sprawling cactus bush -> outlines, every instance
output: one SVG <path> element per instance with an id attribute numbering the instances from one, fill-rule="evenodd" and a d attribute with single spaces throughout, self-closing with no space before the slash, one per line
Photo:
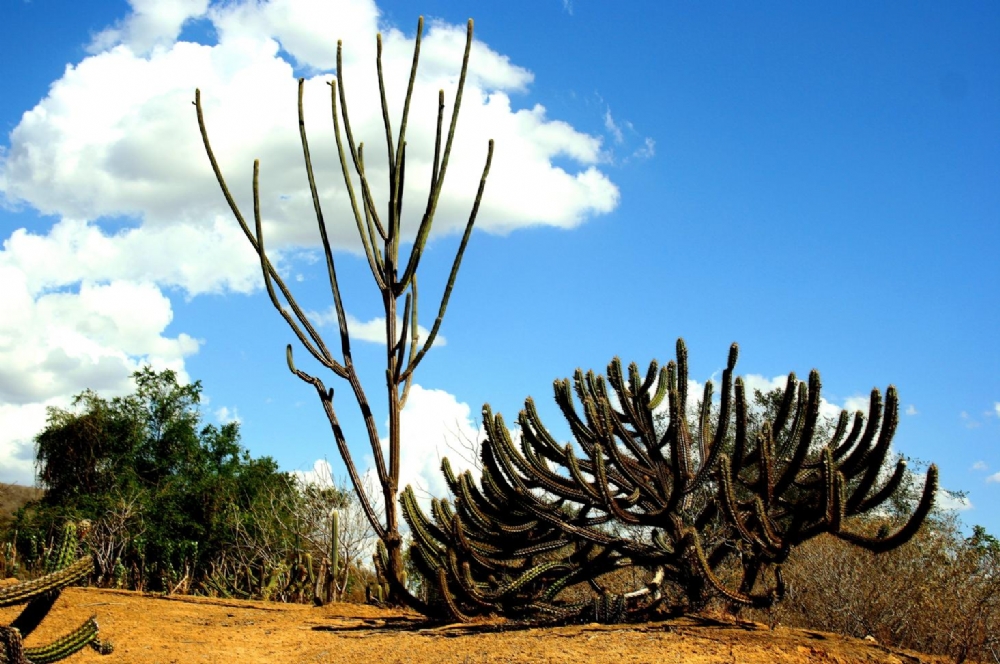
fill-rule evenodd
<path id="1" fill-rule="evenodd" d="M 47 645 L 35 647 L 24 647 L 23 641 L 44 619 L 59 596 L 62 588 L 86 579 L 94 570 L 93 557 L 88 553 L 77 558 L 79 542 L 75 523 L 67 523 L 46 564 L 46 574 L 39 578 L 0 588 L 0 607 L 5 607 L 26 604 L 25 608 L 12 623 L 0 627 L 0 664 L 44 664 L 62 660 L 89 645 L 102 654 L 109 654 L 112 650 L 111 644 L 99 639 L 96 618 L 92 616 L 77 629 Z"/>
<path id="2" fill-rule="evenodd" d="M 806 383 L 790 375 L 778 413 L 755 432 L 748 425 L 749 408 L 742 379 L 732 380 L 739 349 L 733 344 L 723 376 L 719 404 L 713 415 L 713 384 L 708 382 L 690 424 L 686 347 L 679 339 L 676 360 L 661 368 L 653 361 L 644 376 L 633 363 L 626 374 L 617 358 L 610 363 L 606 377 L 578 370 L 573 379 L 555 382 L 555 397 L 577 444 L 559 444 L 546 430 L 530 397 L 519 416 L 520 440 L 515 444 L 502 417 L 483 407 L 486 440 L 481 449 L 482 471 L 478 484 L 469 470 L 456 477 L 445 459 L 442 469 L 455 498 L 433 501 L 430 517 L 420 509 L 409 486 L 401 498 L 404 514 L 414 534 L 413 557 L 424 574 L 434 581 L 450 613 L 459 620 L 483 612 L 535 618 L 618 620 L 646 616 L 664 604 L 664 587 L 672 585 L 688 607 L 701 605 L 712 591 L 739 605 L 767 606 L 782 596 L 781 566 L 794 546 L 825 532 L 872 551 L 892 550 L 912 537 L 932 507 L 937 485 L 937 468 L 929 468 L 922 496 L 907 523 L 895 533 L 872 539 L 849 529 L 851 518 L 873 513 L 896 493 L 906 474 L 906 463 L 900 459 L 891 473 L 884 472 L 898 418 L 896 389 L 872 390 L 868 415 L 842 413 L 830 440 L 815 440 L 820 416 L 820 376 L 814 370 Z M 614 593 L 602 585 L 601 578 L 623 568 L 641 568 L 645 581 L 631 591 Z M 563 599 L 565 589 L 585 583 L 593 590 L 589 598 Z M 657 426 L 655 410 L 666 406 L 667 427 Z"/>

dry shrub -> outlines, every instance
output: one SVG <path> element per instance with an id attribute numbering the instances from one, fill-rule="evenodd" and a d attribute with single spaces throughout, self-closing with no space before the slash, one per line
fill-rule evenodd
<path id="1" fill-rule="evenodd" d="M 970 659 L 986 662 L 1000 662 L 1000 542 L 978 527 L 970 538 L 963 537 L 953 519 L 937 519 L 926 524 L 909 543 L 890 552 L 875 554 L 825 535 L 803 544 L 794 551 L 784 569 L 789 588 L 784 601 L 768 611 L 751 612 L 751 617 L 762 621 L 835 632 L 861 638 L 869 635 L 884 644 L 954 657 L 957 663 Z"/>

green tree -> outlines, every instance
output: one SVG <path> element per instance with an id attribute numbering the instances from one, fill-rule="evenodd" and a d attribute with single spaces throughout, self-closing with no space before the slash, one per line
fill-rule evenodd
<path id="1" fill-rule="evenodd" d="M 39 502 L 20 512 L 16 524 L 25 555 L 40 557 L 39 544 L 49 541 L 63 519 L 90 519 L 95 523 L 91 542 L 98 564 L 98 577 L 105 582 L 167 590 L 207 578 L 215 571 L 235 579 L 226 565 L 244 537 L 252 536 L 282 549 L 273 557 L 285 558 L 291 537 L 288 533 L 296 486 L 269 456 L 255 460 L 240 444 L 239 424 L 202 425 L 199 407 L 202 389 L 200 381 L 181 386 L 172 370 L 157 372 L 147 367 L 133 374 L 136 392 L 107 400 L 89 389 L 75 397 L 72 409 L 50 408 L 47 427 L 36 437 L 36 463 L 39 480 L 47 492 Z"/>

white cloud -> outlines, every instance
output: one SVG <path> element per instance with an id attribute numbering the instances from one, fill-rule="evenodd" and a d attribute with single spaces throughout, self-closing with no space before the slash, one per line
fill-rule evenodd
<path id="1" fill-rule="evenodd" d="M 367 321 L 361 321 L 351 314 L 346 313 L 347 325 L 352 340 L 356 340 L 382 344 L 385 344 L 385 317 L 377 317 Z M 308 317 L 318 325 L 328 327 L 337 327 L 336 309 L 332 306 L 327 311 L 322 313 L 308 312 Z M 418 325 L 418 335 L 421 342 L 429 337 L 430 331 L 422 325 Z M 439 333 L 435 338 L 434 347 L 438 347 L 447 345 L 447 339 Z M 397 334 L 402 332 L 402 317 L 397 315 Z M 409 329 L 407 335 L 408 339 L 410 335 Z"/>
<path id="2" fill-rule="evenodd" d="M 305 471 L 301 470 L 295 470 L 291 471 L 291 475 L 303 486 L 314 485 L 322 487 L 330 487 L 335 486 L 332 469 L 332 467 L 326 459 L 319 459 L 314 462 L 313 468 Z"/>
<path id="3" fill-rule="evenodd" d="M 994 405 L 994 412 L 997 417 L 1000 417 L 1000 402 L 995 402 Z"/>
<path id="4" fill-rule="evenodd" d="M 158 227 L 229 215 L 204 155 L 191 103 L 195 87 L 200 87 L 213 147 L 246 214 L 251 212 L 249 189 L 251 160 L 260 157 L 262 204 L 271 247 L 317 242 L 296 127 L 295 73 L 278 48 L 290 54 L 299 66 L 324 71 L 333 67 L 337 36 L 345 38 L 344 78 L 356 137 L 377 146 L 384 134 L 374 72 L 374 39 L 378 11 L 371 2 L 274 1 L 238 2 L 204 8 L 195 1 L 164 17 L 145 0 L 122 25 L 94 42 L 107 48 L 68 68 L 34 109 L 27 111 L 10 135 L 10 147 L 0 164 L 0 187 L 10 203 L 27 203 L 44 213 L 89 220 L 106 215 L 131 215 Z M 598 168 L 601 140 L 547 117 L 543 106 L 514 110 L 509 95 L 526 90 L 532 75 L 481 42 L 475 43 L 454 150 L 438 211 L 437 233 L 453 233 L 465 226 L 490 138 L 496 139 L 497 147 L 478 226 L 483 230 L 502 233 L 530 224 L 571 227 L 617 206 L 618 190 Z M 407 199 L 416 203 L 404 208 L 404 228 L 411 233 L 418 224 L 432 161 L 437 89 L 444 89 L 450 106 L 464 40 L 465 28 L 434 22 L 427 28 L 408 130 Z M 329 74 L 307 80 L 305 105 L 318 183 L 327 207 L 331 239 L 336 247 L 359 249 L 334 149 L 326 83 Z M 394 126 L 398 126 L 413 40 L 391 27 L 384 31 L 384 64 Z M 211 20 L 220 41 L 210 46 L 175 41 L 178 21 L 203 14 Z M 372 149 L 365 164 L 377 195 L 385 194 L 384 150 Z M 150 36 L 138 35 L 136 25 L 151 21 Z M 573 168 L 552 165 L 555 157 L 567 157 Z M 146 52 L 149 40 L 170 42 Z"/>
<path id="5" fill-rule="evenodd" d="M 562 0 L 563 9 L 570 15 L 573 15 L 573 5 L 571 0 Z"/>
<path id="6" fill-rule="evenodd" d="M 616 124 L 609 108 L 607 107 L 604 118 L 604 124 L 606 129 L 612 136 L 616 144 L 620 144 L 624 142 L 624 137 L 621 128 Z"/>
<path id="7" fill-rule="evenodd" d="M 45 427 L 47 406 L 69 407 L 70 396 L 89 388 L 107 395 L 124 394 L 134 389 L 128 377 L 144 363 L 159 369 L 171 368 L 178 372 L 180 380 L 185 382 L 184 357 L 198 350 L 199 342 L 182 333 L 173 338 L 163 334 L 172 317 L 170 303 L 154 285 L 116 281 L 105 284 L 82 283 L 77 289 L 36 292 L 29 290 L 22 272 L 0 265 L 0 278 L 5 286 L 0 292 L 0 310 L 5 311 L 0 326 L 0 481 L 33 482 L 33 437 Z"/>
<path id="8" fill-rule="evenodd" d="M 786 375 L 770 378 L 757 374 L 747 374 L 742 376 L 748 401 L 752 400 L 756 390 L 766 393 L 770 392 L 776 389 L 785 389 L 788 379 Z"/>
<path id="9" fill-rule="evenodd" d="M 971 465 L 971 470 L 984 471 L 988 469 L 987 465 L 983 460 L 978 460 Z"/>
<path id="10" fill-rule="evenodd" d="M 1000 483 L 1000 471 L 987 477 L 985 481 L 988 483 Z"/>
<path id="11" fill-rule="evenodd" d="M 184 23 L 189 19 L 204 15 L 208 6 L 208 0 L 173 0 L 167 3 L 160 0 L 129 0 L 133 12 L 125 20 L 117 22 L 114 27 L 108 28 L 95 35 L 87 51 L 100 52 L 120 43 L 128 43 L 136 53 L 147 53 L 155 47 L 169 45 L 177 38 Z"/>
<path id="12" fill-rule="evenodd" d="M 216 419 L 222 424 L 228 424 L 234 422 L 238 424 L 242 422 L 242 420 L 236 408 L 230 409 L 225 406 L 223 406 L 215 410 Z"/>
<path id="13" fill-rule="evenodd" d="M 425 388 L 414 382 L 400 418 L 402 436 L 400 447 L 401 459 L 400 492 L 408 485 L 412 486 L 422 507 L 427 511 L 431 497 L 450 498 L 450 493 L 441 471 L 441 462 L 444 457 L 448 458 L 456 475 L 470 468 L 476 475 L 478 447 L 485 437 L 468 404 L 458 401 L 454 395 L 442 390 Z M 327 486 L 333 483 L 332 467 L 325 458 L 315 462 L 311 470 L 291 472 L 301 482 Z M 380 511 L 382 502 L 375 471 L 373 466 L 362 472 L 362 480 L 376 509 Z M 388 464 L 388 438 L 382 438 L 383 453 Z"/>
<path id="14" fill-rule="evenodd" d="M 633 154 L 633 157 L 641 159 L 649 159 L 655 156 L 655 141 L 650 137 L 646 137 L 641 147 L 637 148 Z"/>
<path id="15" fill-rule="evenodd" d="M 117 281 L 102 285 L 85 282 L 76 290 L 62 290 L 37 294 L 28 289 L 22 273 L 0 266 L 0 277 L 6 286 L 0 293 L 0 308 L 5 314 L 0 324 L 0 400 L 13 404 L 42 403 L 51 398 L 74 394 L 86 388 L 121 392 L 127 388 L 128 376 L 143 363 L 183 372 L 183 357 L 197 351 L 200 342 L 183 333 L 173 338 L 163 335 L 173 316 L 169 301 L 155 285 Z"/>
<path id="16" fill-rule="evenodd" d="M 449 497 L 448 488 L 441 471 L 441 460 L 447 456 L 456 474 L 475 467 L 475 458 L 468 448 L 482 442 L 483 434 L 468 404 L 458 401 L 454 395 L 442 390 L 425 388 L 417 384 L 412 384 L 407 402 L 400 416 L 401 433 L 401 463 L 400 490 L 411 484 L 418 496 Z M 383 446 L 388 464 L 388 439 L 383 439 Z"/>
<path id="17" fill-rule="evenodd" d="M 935 507 L 944 511 L 967 511 L 973 509 L 974 506 L 968 497 L 959 497 L 942 489 L 938 489 L 935 499 Z"/>
<path id="18" fill-rule="evenodd" d="M 219 215 L 209 224 L 181 224 L 165 227 L 147 225 L 125 229 L 113 234 L 107 233 L 94 223 L 66 218 L 58 222 L 44 235 L 32 233 L 23 228 L 16 230 L 4 241 L 0 259 L 0 269 L 8 268 L 21 273 L 28 289 L 35 293 L 54 288 L 60 288 L 83 281 L 106 282 L 114 280 L 155 283 L 169 287 L 180 287 L 189 295 L 230 291 L 249 293 L 261 285 L 259 259 L 236 225 Z"/>
<path id="19" fill-rule="evenodd" d="M 34 485 L 34 449 L 33 442 L 34 436 L 44 428 L 47 419 L 46 406 L 69 407 L 69 399 L 57 398 L 38 403 L 22 404 L 0 403 L 0 481 L 25 485 Z"/>
<path id="20" fill-rule="evenodd" d="M 624 165 L 632 159 L 649 160 L 655 155 L 655 140 L 650 137 L 644 137 L 638 147 L 632 148 L 639 136 L 632 122 L 628 120 L 619 121 L 614 118 L 609 107 L 605 104 L 603 98 L 596 96 L 605 107 L 603 121 L 606 132 L 611 138 L 614 147 L 609 148 L 603 155 L 603 160 L 620 165 Z M 631 153 L 619 160 L 616 156 L 616 152 L 628 152 L 630 149 Z"/>
<path id="21" fill-rule="evenodd" d="M 846 399 L 844 403 L 843 408 L 852 414 L 857 411 L 861 411 L 867 417 L 870 405 L 870 395 L 854 395 Z"/>
<path id="22" fill-rule="evenodd" d="M 327 86 L 339 36 L 344 40 L 344 71 L 355 137 L 377 146 L 384 134 L 373 58 L 380 11 L 372 0 L 236 0 L 232 2 L 130 0 L 131 13 L 93 38 L 87 57 L 70 66 L 9 134 L 9 148 L 0 150 L 0 205 L 14 209 L 29 207 L 59 220 L 47 230 L 15 229 L 1 250 L 0 399 L 4 400 L 0 460 L 23 475 L 29 471 L 25 444 L 44 422 L 44 408 L 87 388 L 113 393 L 129 391 L 128 375 L 143 363 L 184 373 L 184 358 L 198 350 L 200 342 L 181 332 L 166 333 L 174 315 L 166 289 L 179 289 L 187 298 L 206 293 L 250 292 L 260 287 L 259 262 L 232 218 L 205 157 L 191 102 L 199 87 L 215 152 L 245 215 L 252 215 L 251 172 L 253 158 L 261 158 L 261 193 L 266 241 L 274 260 L 301 255 L 319 243 L 296 128 L 296 75 L 307 72 L 305 106 L 315 166 L 331 241 L 337 250 L 360 250 L 334 150 Z M 534 224 L 570 228 L 618 206 L 619 189 L 598 168 L 604 159 L 601 140 L 548 117 L 544 106 L 514 107 L 510 96 L 527 92 L 533 74 L 482 42 L 474 43 L 460 121 L 435 226 L 437 236 L 461 231 L 468 219 L 490 138 L 496 139 L 496 151 L 477 226 L 486 232 L 504 233 Z M 438 89 L 444 89 L 450 113 L 466 28 L 431 21 L 425 35 L 407 135 L 408 155 L 403 231 L 412 235 L 418 224 L 432 161 Z M 412 54 L 412 38 L 392 26 L 382 25 L 387 90 L 393 126 L 397 128 Z M 377 200 L 385 201 L 385 150 L 371 149 L 365 162 Z M 204 19 L 218 42 L 208 45 L 177 41 L 186 22 Z M 379 321 L 354 322 L 358 338 L 366 338 Z M 430 396 L 414 389 L 414 405 Z"/>
<path id="23" fill-rule="evenodd" d="M 71 396 L 89 388 L 104 394 L 123 394 L 133 389 L 128 376 L 143 364 L 176 370 L 185 382 L 184 358 L 198 350 L 200 342 L 183 333 L 171 337 L 165 333 L 173 318 L 171 303 L 158 286 L 148 281 L 128 280 L 129 270 L 138 269 L 139 257 L 114 261 L 114 246 L 105 242 L 107 238 L 92 228 L 79 233 L 66 232 L 75 222 L 62 222 L 49 236 L 33 236 L 22 230 L 16 231 L 0 250 L 0 308 L 4 313 L 0 321 L 0 455 L 4 475 L 13 473 L 18 481 L 31 480 L 32 439 L 45 425 L 45 406 L 68 407 Z M 156 247 L 151 245 L 147 265 L 157 265 Z"/>
<path id="24" fill-rule="evenodd" d="M 919 414 L 919 412 L 914 405 L 910 404 L 905 408 L 905 414 L 909 416 L 913 416 Z"/>

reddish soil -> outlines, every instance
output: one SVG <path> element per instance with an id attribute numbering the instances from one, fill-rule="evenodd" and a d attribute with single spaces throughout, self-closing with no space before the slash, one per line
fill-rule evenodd
<path id="1" fill-rule="evenodd" d="M 692 618 L 656 623 L 614 626 L 596 624 L 543 628 L 528 628 L 496 623 L 469 625 L 430 625 L 413 613 L 353 604 L 337 604 L 321 607 L 177 596 L 165 597 L 87 588 L 68 588 L 42 624 L 26 641 L 26 645 L 41 644 L 76 627 L 90 615 L 97 614 L 102 638 L 113 641 L 114 653 L 105 657 L 88 648 L 66 660 L 70 664 L 146 664 L 234 662 L 238 664 L 336 662 L 420 663 L 459 662 L 565 662 L 575 664 L 589 662 L 638 663 L 642 662 L 772 664 L 776 662 L 805 663 L 841 663 L 944 664 L 948 660 L 813 631 Z M 0 620 L 7 624 L 16 614 L 18 607 L 0 611 Z"/>

